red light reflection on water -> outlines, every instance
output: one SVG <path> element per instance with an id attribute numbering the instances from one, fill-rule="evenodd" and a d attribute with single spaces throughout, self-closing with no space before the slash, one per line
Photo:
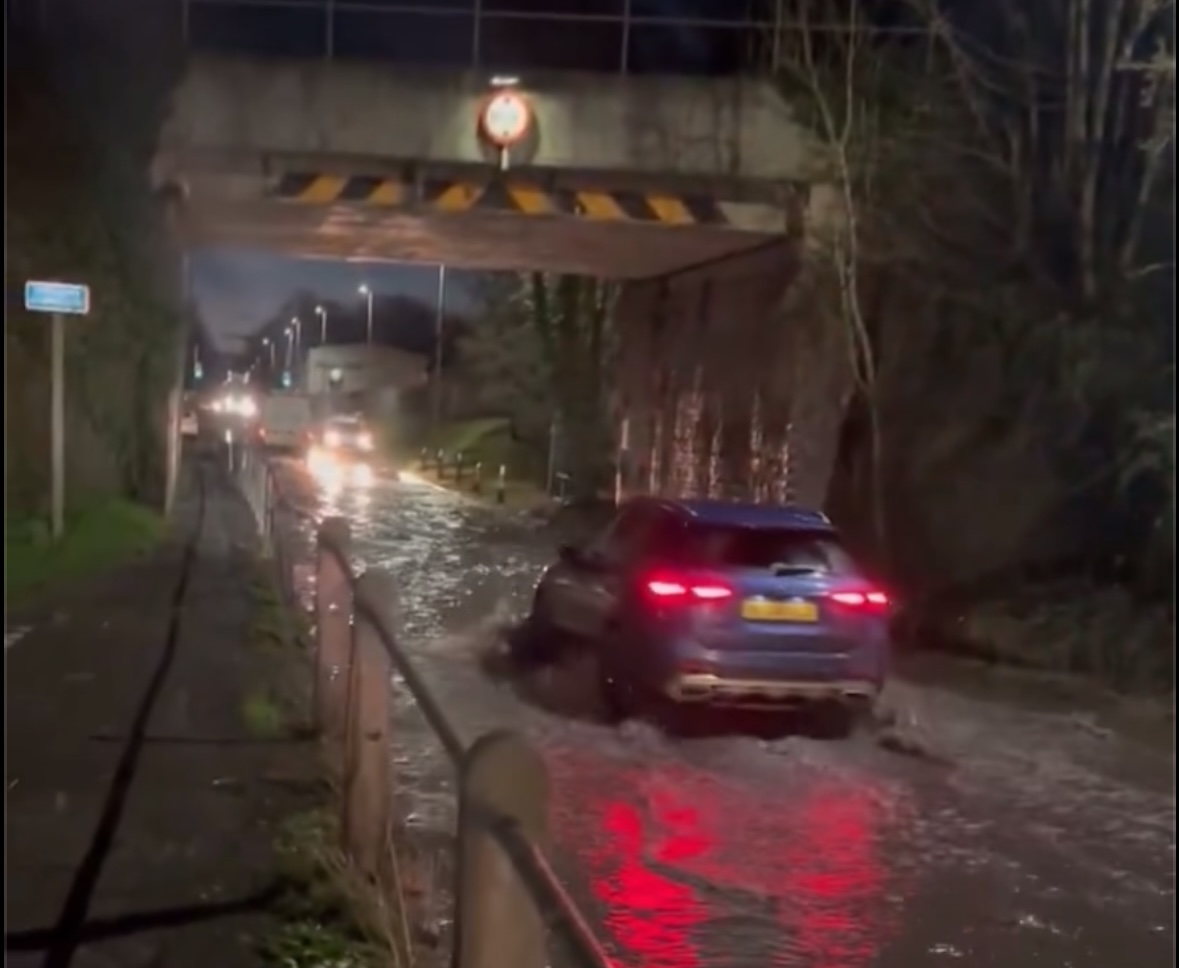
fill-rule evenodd
<path id="1" fill-rule="evenodd" d="M 894 931 L 885 893 L 895 894 L 898 885 L 878 854 L 884 799 L 881 792 L 844 779 L 814 779 L 798 792 L 759 789 L 732 777 L 720 777 L 682 763 L 662 762 L 647 769 L 570 750 L 552 751 L 549 760 L 554 790 L 562 799 L 555 806 L 558 843 L 574 852 L 604 912 L 604 921 L 624 962 L 634 968 L 694 968 L 724 964 L 856 968 L 869 964 Z M 722 939 L 709 936 L 709 922 L 750 912 L 764 920 L 760 945 L 770 950 L 716 951 Z"/>
<path id="2" fill-rule="evenodd" d="M 693 930 L 706 919 L 707 913 L 691 888 L 652 871 L 643 862 L 643 821 L 637 808 L 631 804 L 616 802 L 606 805 L 602 819 L 603 832 L 608 834 L 597 861 L 608 869 L 594 879 L 594 892 L 607 909 L 606 924 L 626 953 L 639 956 L 638 965 L 666 968 L 694 968 L 702 963 L 691 939 Z"/>

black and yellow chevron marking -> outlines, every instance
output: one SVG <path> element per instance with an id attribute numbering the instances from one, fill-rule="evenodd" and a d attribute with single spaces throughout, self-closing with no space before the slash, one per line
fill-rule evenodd
<path id="1" fill-rule="evenodd" d="M 324 174 L 288 174 L 281 177 L 272 194 L 275 199 L 295 203 L 319 205 L 342 203 L 401 208 L 421 208 L 441 212 L 495 211 L 531 215 L 568 215 L 597 221 L 646 222 L 673 225 L 728 225 L 722 205 L 715 199 L 698 196 L 621 191 L 548 189 L 524 182 L 502 181 L 487 183 L 445 180 L 416 183 L 370 176 L 343 176 Z"/>

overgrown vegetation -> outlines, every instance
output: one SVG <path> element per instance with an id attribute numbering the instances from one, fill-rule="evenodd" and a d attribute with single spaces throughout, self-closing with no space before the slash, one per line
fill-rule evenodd
<path id="1" fill-rule="evenodd" d="M 110 47 L 112 35 L 128 32 L 116 5 L 105 11 L 114 21 L 97 24 L 63 61 L 54 56 L 57 44 L 14 30 L 8 73 L 6 129 L 7 192 L 5 361 L 6 379 L 5 486 L 10 514 L 44 514 L 49 476 L 49 347 L 47 319 L 25 313 L 19 300 L 26 278 L 62 279 L 91 285 L 91 315 L 69 321 L 66 364 L 67 438 L 67 493 L 71 502 L 90 503 L 105 496 L 158 505 L 164 493 L 166 401 L 179 373 L 180 295 L 179 260 L 166 235 L 161 204 L 151 196 L 148 183 L 149 163 L 167 85 L 142 57 L 126 58 Z"/>
<path id="2" fill-rule="evenodd" d="M 555 467 L 570 476 L 574 496 L 594 497 L 607 481 L 612 454 L 609 406 L 616 345 L 611 318 L 613 287 L 591 278 L 530 273 L 500 275 L 489 285 L 484 299 L 489 311 L 477 326 L 470 327 L 458 346 L 462 377 L 474 396 L 469 405 L 478 412 L 495 414 L 507 420 L 505 453 L 512 458 L 513 471 L 521 477 L 544 483 L 548 471 L 550 447 L 555 447 Z"/>
<path id="3" fill-rule="evenodd" d="M 394 869 L 394 890 L 385 893 L 348 863 L 340 847 L 340 830 L 334 811 L 326 806 L 290 816 L 277 831 L 275 846 L 282 892 L 277 908 L 278 922 L 274 931 L 260 941 L 260 952 L 276 968 L 411 968 L 422 963 L 422 954 L 431 940 L 421 932 L 411 930 L 413 901 L 431 901 L 400 877 L 399 865 L 406 852 L 391 842 L 388 848 Z"/>
<path id="4" fill-rule="evenodd" d="M 394 917 L 375 897 L 374 890 L 351 872 L 339 849 L 339 828 L 334 816 L 328 809 L 318 809 L 290 817 L 278 833 L 275 844 L 284 891 L 279 913 L 281 920 L 278 929 L 261 943 L 261 954 L 276 968 L 318 968 L 327 964 L 337 968 L 408 968 L 414 961 L 403 916 Z"/>
<path id="5" fill-rule="evenodd" d="M 857 389 L 831 509 L 921 605 L 954 620 L 951 634 L 999 659 L 1095 672 L 1122 684 L 1169 683 L 1173 660 L 1173 343 L 1166 283 L 1171 277 L 1173 87 L 1134 63 L 1160 52 L 1170 6 L 1149 0 L 1124 0 L 1097 11 L 1084 0 L 1071 0 L 1050 12 L 1003 5 L 985 25 L 949 22 L 935 5 L 913 7 L 915 21 L 929 29 L 926 44 L 889 42 L 869 27 L 865 8 L 855 3 L 840 11 L 848 30 L 821 41 L 804 29 L 790 58 L 786 90 L 809 114 L 830 158 L 829 180 L 839 189 L 839 223 L 817 241 L 817 272 L 827 274 L 829 322 L 844 329 Z M 801 11 L 817 20 L 832 8 L 814 2 Z"/>

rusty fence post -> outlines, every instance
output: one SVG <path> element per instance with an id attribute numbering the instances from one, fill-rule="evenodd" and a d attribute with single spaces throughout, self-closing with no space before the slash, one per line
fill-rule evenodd
<path id="1" fill-rule="evenodd" d="M 314 668 L 314 705 L 316 724 L 319 731 L 337 749 L 328 749 L 329 757 L 336 755 L 343 736 L 348 685 L 347 664 L 349 659 L 352 612 L 352 591 L 350 569 L 351 540 L 348 522 L 341 518 L 329 518 L 322 523 L 317 534 L 315 600 L 316 625 Z"/>
<path id="2" fill-rule="evenodd" d="M 260 487 L 264 521 L 263 524 L 264 534 L 268 542 L 272 542 L 274 538 L 275 520 L 279 503 L 277 499 L 277 485 L 274 480 L 273 473 L 268 465 L 264 461 L 260 465 L 261 480 Z"/>
<path id="3" fill-rule="evenodd" d="M 347 745 L 341 822 L 342 846 L 357 868 L 373 881 L 378 881 L 387 862 L 386 847 L 392 802 L 390 727 L 391 659 L 374 619 L 384 622 L 387 632 L 392 624 L 393 578 L 383 570 L 366 571 L 357 581 L 355 594 L 358 605 L 352 629 L 352 660 L 349 671 Z"/>
<path id="4" fill-rule="evenodd" d="M 456 898 L 455 968 L 545 968 L 547 962 L 545 921 L 515 870 L 512 861 L 491 832 L 491 824 L 501 822 L 513 825 L 531 842 L 543 851 L 548 847 L 549 782 L 546 769 L 539 755 L 524 739 L 508 731 L 496 731 L 478 738 L 464 757 L 459 774 L 458 864 Z"/>
<path id="5" fill-rule="evenodd" d="M 264 553 L 268 555 L 272 553 L 273 532 L 274 494 L 270 468 L 262 458 L 258 457 L 253 463 L 253 496 Z"/>

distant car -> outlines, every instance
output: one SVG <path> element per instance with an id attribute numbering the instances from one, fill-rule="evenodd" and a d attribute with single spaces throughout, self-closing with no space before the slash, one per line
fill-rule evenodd
<path id="1" fill-rule="evenodd" d="M 353 415 L 329 418 L 311 430 L 307 454 L 308 465 L 315 473 L 330 473 L 347 472 L 357 479 L 371 477 L 375 445 L 374 435 L 362 417 Z"/>
<path id="2" fill-rule="evenodd" d="M 195 411 L 189 410 L 182 413 L 180 424 L 180 432 L 183 437 L 195 437 L 199 435 L 200 427 L 198 417 Z"/>
<path id="3" fill-rule="evenodd" d="M 331 417 L 312 430 L 312 446 L 345 458 L 358 458 L 367 460 L 371 457 L 375 447 L 374 435 L 363 418 L 355 415 Z"/>
<path id="4" fill-rule="evenodd" d="M 618 719 L 638 711 L 645 701 L 772 709 L 803 705 L 825 711 L 828 732 L 845 735 L 871 707 L 882 688 L 889 666 L 888 595 L 853 562 L 828 519 L 818 512 L 795 507 L 643 497 L 625 504 L 605 531 L 584 547 L 562 547 L 558 560 L 541 575 L 527 622 L 511 644 L 517 659 L 527 662 L 553 661 L 567 642 L 581 639 L 597 651 L 600 686 L 608 707 Z"/>

